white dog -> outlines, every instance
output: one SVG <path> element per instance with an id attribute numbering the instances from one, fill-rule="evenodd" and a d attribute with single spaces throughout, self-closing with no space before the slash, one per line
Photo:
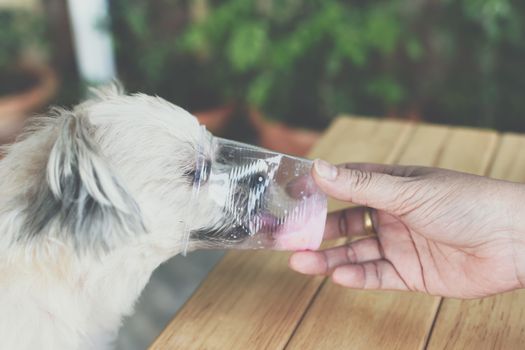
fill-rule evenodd
<path id="1" fill-rule="evenodd" d="M 136 300 L 156 266 L 184 250 L 184 230 L 189 230 L 184 209 L 188 204 L 195 175 L 195 153 L 201 129 L 196 119 L 184 110 L 156 97 L 141 95 L 125 95 L 114 87 L 97 93 L 97 97 L 77 106 L 73 110 L 53 109 L 48 116 L 37 117 L 16 143 L 2 150 L 4 157 L 0 162 L 0 332 L 0 349 L 98 349 L 111 347 L 123 317 L 131 313 Z M 225 232 L 212 227 L 223 227 L 228 215 L 218 208 L 205 218 L 192 218 L 191 229 L 195 234 L 189 244 L 189 250 L 208 245 L 218 239 L 236 244 L 242 237 L 242 232 Z"/>

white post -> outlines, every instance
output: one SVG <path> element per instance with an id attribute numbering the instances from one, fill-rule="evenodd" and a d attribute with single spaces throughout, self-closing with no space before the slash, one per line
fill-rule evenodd
<path id="1" fill-rule="evenodd" d="M 110 33 L 108 28 L 101 28 L 102 24 L 109 24 L 109 12 L 107 0 L 68 0 L 68 5 L 70 20 L 72 28 L 74 45 L 77 63 L 82 79 L 88 83 L 93 84 L 103 84 L 108 82 L 116 77 L 115 61 L 113 47 Z"/>

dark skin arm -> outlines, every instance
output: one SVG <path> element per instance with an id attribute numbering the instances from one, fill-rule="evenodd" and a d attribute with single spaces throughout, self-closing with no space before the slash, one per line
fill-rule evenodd
<path id="1" fill-rule="evenodd" d="M 351 202 L 362 206 L 328 214 L 324 239 L 332 239 L 344 236 L 351 237 L 363 234 L 363 205 L 373 208 L 372 217 L 377 236 L 356 241 L 346 245 L 317 252 L 295 252 L 290 259 L 290 268 L 302 273 L 331 275 L 334 282 L 350 288 L 418 291 L 436 295 L 463 298 L 476 298 L 521 288 L 525 285 L 525 185 L 435 168 L 395 166 L 372 164 L 346 164 L 335 167 L 325 162 L 316 160 L 313 175 L 317 183 L 326 194 L 340 200 Z"/>

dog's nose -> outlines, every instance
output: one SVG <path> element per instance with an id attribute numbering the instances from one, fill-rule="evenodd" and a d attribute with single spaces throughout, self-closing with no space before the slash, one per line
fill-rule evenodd
<path id="1" fill-rule="evenodd" d="M 242 242 L 227 241 L 228 247 L 243 248 L 263 248 L 281 250 L 295 250 L 318 249 L 321 243 L 326 219 L 327 207 L 326 197 L 316 185 L 311 175 L 312 161 L 277 153 L 254 146 L 214 137 L 205 133 L 203 143 L 211 145 L 213 155 L 210 174 L 206 186 L 206 191 L 199 190 L 199 183 L 194 189 L 194 203 L 214 203 L 216 210 L 225 214 L 224 223 L 220 228 L 228 237 L 239 238 L 237 233 L 241 227 L 243 233 Z"/>

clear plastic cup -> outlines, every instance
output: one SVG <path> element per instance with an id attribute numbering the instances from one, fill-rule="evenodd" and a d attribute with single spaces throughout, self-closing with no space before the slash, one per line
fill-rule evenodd
<path id="1" fill-rule="evenodd" d="M 191 201 L 188 205 L 188 219 L 195 215 L 205 216 L 211 220 L 202 227 L 193 227 L 188 229 L 186 242 L 189 243 L 193 240 L 208 241 L 210 248 L 296 250 L 317 250 L 321 244 L 327 213 L 327 198 L 316 185 L 311 175 L 312 161 L 275 152 L 251 145 L 216 137 L 203 130 L 202 142 L 197 153 L 195 174 Z"/>

